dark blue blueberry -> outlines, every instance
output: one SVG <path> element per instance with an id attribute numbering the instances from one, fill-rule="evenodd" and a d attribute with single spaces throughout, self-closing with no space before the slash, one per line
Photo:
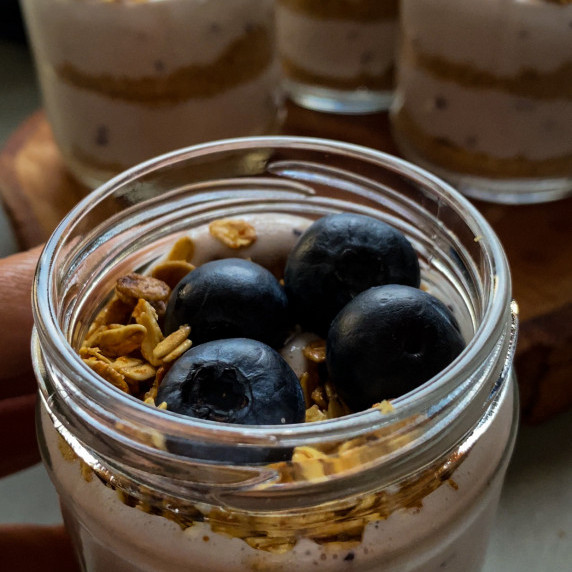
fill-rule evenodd
<path id="1" fill-rule="evenodd" d="M 235 338 L 208 342 L 187 351 L 175 362 L 160 385 L 157 397 L 157 403 L 166 402 L 168 410 L 195 418 L 228 423 L 248 425 L 270 425 L 299 423 L 305 420 L 305 405 L 302 389 L 296 374 L 277 352 L 261 342 L 243 338 Z"/>
<path id="2" fill-rule="evenodd" d="M 188 324 L 191 328 L 190 338 L 195 346 L 213 340 L 226 338 L 245 337 L 258 340 L 277 348 L 285 339 L 288 329 L 288 302 L 285 292 L 273 275 L 263 267 L 248 260 L 230 258 L 205 263 L 185 276 L 174 289 L 168 303 L 164 320 L 164 329 L 167 334 L 173 332 L 181 325 Z"/>
<path id="3" fill-rule="evenodd" d="M 419 286 L 420 278 L 419 264 L 415 250 L 403 234 L 391 226 L 375 218 L 351 213 L 346 213 L 323 217 L 312 224 L 303 235 L 290 253 L 285 270 L 285 288 L 295 316 L 303 326 L 325 337 L 330 323 L 339 311 L 357 295 L 370 287 L 393 283 Z"/>
<path id="4" fill-rule="evenodd" d="M 400 396 L 418 387 L 441 371 L 459 355 L 465 345 L 455 318 L 444 304 L 431 295 L 421 290 L 403 285 L 387 285 L 369 289 L 356 297 L 337 315 L 331 326 L 327 340 L 327 364 L 330 377 L 339 394 L 349 407 L 356 411 L 365 409 L 380 401 Z"/>

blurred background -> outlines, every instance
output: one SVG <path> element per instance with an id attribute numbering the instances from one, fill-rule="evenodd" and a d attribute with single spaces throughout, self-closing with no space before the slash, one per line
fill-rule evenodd
<path id="1" fill-rule="evenodd" d="M 570 451 L 570 428 L 572 424 L 572 412 L 568 411 L 537 426 L 523 426 L 518 437 L 515 454 L 510 465 L 486 561 L 485 572 L 564 572 L 572 569 L 572 486 L 572 467 Z M 27 45 L 18 3 L 14 0 L 0 0 L 0 149 L 21 123 L 41 105 L 33 64 Z M 0 522 L 52 523 L 61 521 L 56 495 L 43 467 L 39 465 L 0 480 Z M 18 248 L 4 210 L 0 204 L 0 256 L 5 256 Z"/>

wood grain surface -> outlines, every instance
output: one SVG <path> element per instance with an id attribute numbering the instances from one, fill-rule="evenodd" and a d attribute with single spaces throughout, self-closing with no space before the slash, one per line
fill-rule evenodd
<path id="1" fill-rule="evenodd" d="M 538 422 L 572 406 L 572 198 L 539 205 L 513 206 L 473 202 L 495 229 L 507 253 L 513 278 L 513 291 L 521 311 L 521 326 L 516 365 L 520 385 L 523 419 L 532 422 Z M 14 133 L 0 153 L 0 193 L 22 249 L 43 243 L 70 208 L 88 192 L 67 173 L 43 112 L 39 111 L 33 115 Z M 317 113 L 290 105 L 282 133 L 337 139 L 397 154 L 390 132 L 387 114 L 383 113 L 361 116 L 342 116 Z"/>

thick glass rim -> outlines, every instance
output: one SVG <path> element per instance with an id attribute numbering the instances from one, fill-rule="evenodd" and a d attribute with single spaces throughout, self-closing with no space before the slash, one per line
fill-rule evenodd
<path id="1" fill-rule="evenodd" d="M 423 169 L 392 155 L 355 144 L 316 138 L 283 136 L 237 138 L 211 142 L 178 150 L 147 161 L 124 172 L 92 192 L 72 209 L 61 222 L 46 243 L 39 260 L 33 288 L 33 309 L 37 335 L 43 353 L 50 355 L 64 376 L 72 380 L 75 387 L 74 398 L 85 399 L 105 418 L 118 412 L 121 419 L 153 428 L 172 435 L 183 435 L 192 430 L 194 436 L 208 443 L 243 443 L 260 446 L 287 446 L 317 440 L 337 440 L 370 432 L 374 429 L 404 420 L 426 410 L 437 400 L 445 398 L 455 387 L 458 379 L 469 371 L 476 371 L 493 351 L 496 341 L 494 332 L 504 327 L 510 314 L 511 290 L 509 267 L 502 246 L 489 224 L 473 205 L 452 187 Z M 55 264 L 69 231 L 87 210 L 95 208 L 99 202 L 119 188 L 175 163 L 225 150 L 252 150 L 261 148 L 309 150 L 327 153 L 334 153 L 377 164 L 429 189 L 461 218 L 475 233 L 492 277 L 481 321 L 463 353 L 448 367 L 419 389 L 392 401 L 395 407 L 394 412 L 384 413 L 374 408 L 339 418 L 316 423 L 278 426 L 240 426 L 194 419 L 155 409 L 105 383 L 82 362 L 59 325 L 56 303 L 49 295 L 59 274 Z"/>

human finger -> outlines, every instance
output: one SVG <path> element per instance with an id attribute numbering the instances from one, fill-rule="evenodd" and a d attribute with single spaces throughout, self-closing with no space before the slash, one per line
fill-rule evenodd
<path id="1" fill-rule="evenodd" d="M 31 293 L 34 274 L 40 251 L 40 247 L 0 259 L 0 306 L 2 310 L 0 314 L 0 362 L 3 366 L 0 370 L 0 399 L 6 396 L 22 395 L 33 390 L 30 350 L 30 340 L 33 322 L 31 304 Z"/>

